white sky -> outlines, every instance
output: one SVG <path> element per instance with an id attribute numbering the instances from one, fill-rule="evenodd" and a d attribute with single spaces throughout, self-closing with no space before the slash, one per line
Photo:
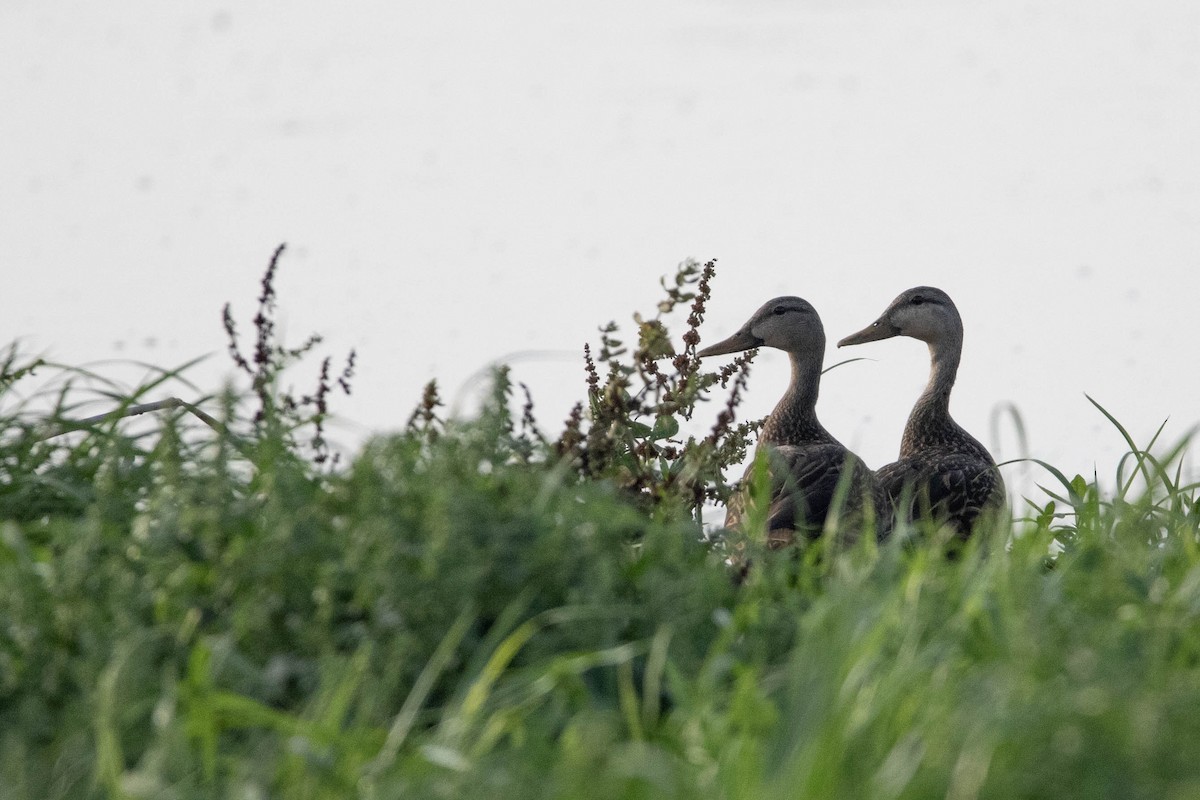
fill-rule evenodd
<path id="1" fill-rule="evenodd" d="M 577 352 L 603 322 L 654 307 L 658 277 L 686 257 L 721 259 L 705 340 L 724 337 L 770 296 L 798 293 L 820 309 L 831 343 L 875 319 L 896 293 L 915 284 L 939 285 L 954 297 L 965 319 L 967 347 L 952 408 L 957 418 L 1005 459 L 1018 455 L 1007 432 L 998 443 L 988 428 L 993 409 L 1011 402 L 1025 417 L 1032 453 L 1072 473 L 1111 475 L 1123 443 L 1082 394 L 1096 396 L 1143 441 L 1169 416 L 1166 438 L 1174 441 L 1200 419 L 1197 304 L 1200 281 L 1200 2 L 1083 0 L 643 2 L 213 2 L 0 0 L 0 336 L 70 363 L 129 357 L 168 366 L 215 352 L 195 378 L 212 388 L 227 371 L 219 311 L 231 299 L 247 331 L 260 274 L 276 243 L 288 242 L 279 283 L 283 316 L 293 339 L 320 330 L 332 354 L 359 349 L 355 396 L 335 403 L 346 419 L 337 432 L 347 443 L 400 425 L 432 376 L 452 398 L 479 367 L 514 352 L 553 350 L 567 356 L 519 361 L 514 376 L 529 383 L 547 424 L 559 419 L 584 390 Z M 903 422 L 927 375 L 927 353 L 917 341 L 897 340 L 827 354 L 827 363 L 862 354 L 878 360 L 838 368 L 823 383 L 820 413 L 827 427 L 875 466 L 894 459 Z M 757 364 L 746 413 L 766 414 L 787 382 L 784 357 L 766 353 Z"/>

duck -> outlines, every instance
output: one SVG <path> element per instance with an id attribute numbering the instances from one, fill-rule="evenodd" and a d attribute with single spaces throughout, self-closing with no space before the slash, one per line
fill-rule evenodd
<path id="1" fill-rule="evenodd" d="M 819 421 L 816 411 L 826 340 L 821 318 L 811 303 L 797 296 L 781 296 L 764 303 L 736 333 L 695 353 L 699 358 L 725 355 L 768 346 L 788 353 L 791 366 L 791 379 L 786 392 L 763 423 L 756 448 L 767 452 L 772 491 L 768 513 L 767 542 L 770 549 L 781 549 L 800 538 L 818 538 L 842 491 L 846 500 L 840 512 L 846 524 L 839 527 L 847 544 L 855 540 L 865 524 L 881 523 L 888 504 L 865 463 L 830 434 Z M 747 497 L 743 490 L 728 504 L 725 528 L 741 529 Z M 741 485 L 746 486 L 754 468 L 753 461 L 746 471 Z"/>
<path id="2" fill-rule="evenodd" d="M 949 404 L 951 391 L 955 383 L 963 346 L 963 323 L 958 309 L 945 290 L 920 285 L 899 294 L 873 324 L 838 341 L 838 347 L 858 345 L 899 336 L 915 338 L 928 344 L 931 366 L 928 384 L 912 408 L 902 435 L 898 460 L 875 471 L 875 480 L 887 497 L 897 518 L 910 522 L 926 514 L 939 523 L 949 524 L 959 539 L 966 539 L 983 514 L 1008 507 L 1004 481 L 990 452 L 950 416 Z"/>

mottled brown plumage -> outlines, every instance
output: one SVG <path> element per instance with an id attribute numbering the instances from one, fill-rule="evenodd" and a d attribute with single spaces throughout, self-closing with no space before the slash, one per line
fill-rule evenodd
<path id="1" fill-rule="evenodd" d="M 768 513 L 768 543 L 777 548 L 794 541 L 796 532 L 808 538 L 819 536 L 840 491 L 845 491 L 844 517 L 849 521 L 842 529 L 848 533 L 858 532 L 865 512 L 873 520 L 883 521 L 886 499 L 876 486 L 871 471 L 827 431 L 817 419 L 816 408 L 826 339 L 821 321 L 813 306 L 799 297 L 786 296 L 773 299 L 762 306 L 740 330 L 728 338 L 698 352 L 700 357 L 729 354 L 765 345 L 788 352 L 792 375 L 788 389 L 764 424 L 759 437 L 758 449 L 766 449 L 773 493 Z M 745 495 L 741 492 L 730 501 L 725 527 L 739 528 L 744 514 Z M 745 472 L 748 479 L 754 466 Z"/>
<path id="2" fill-rule="evenodd" d="M 932 360 L 929 382 L 911 412 L 904 430 L 898 460 L 877 470 L 874 475 L 901 519 L 911 520 L 926 513 L 953 526 L 961 538 L 967 536 L 984 509 L 1001 509 L 1007 504 L 1004 484 L 993 459 L 985 447 L 952 419 L 949 410 L 949 399 L 961 357 L 963 334 L 961 318 L 953 302 L 944 291 L 930 287 L 915 287 L 897 297 L 878 320 L 870 326 L 841 340 L 837 346 L 853 345 L 898 336 L 907 336 L 927 342 Z"/>

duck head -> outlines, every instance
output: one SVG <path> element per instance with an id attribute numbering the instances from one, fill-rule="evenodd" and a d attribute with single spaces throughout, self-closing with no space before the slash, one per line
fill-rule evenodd
<path id="1" fill-rule="evenodd" d="M 838 347 L 861 344 L 898 336 L 908 336 L 931 344 L 954 335 L 961 337 L 962 329 L 961 318 L 954 303 L 944 291 L 932 287 L 923 286 L 910 289 L 900 294 L 874 323 L 863 329 L 844 338 L 838 342 Z"/>
<path id="2" fill-rule="evenodd" d="M 772 299 L 759 308 L 739 330 L 729 337 L 697 352 L 697 356 L 703 357 L 735 353 L 759 347 L 770 347 L 796 354 L 815 354 L 819 358 L 823 357 L 826 342 L 822 322 L 814 307 L 804 299 L 793 296 L 783 296 Z"/>

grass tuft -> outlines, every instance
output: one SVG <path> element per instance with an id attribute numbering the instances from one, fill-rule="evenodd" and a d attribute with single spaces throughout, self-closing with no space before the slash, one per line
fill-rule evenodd
<path id="1" fill-rule="evenodd" d="M 5 798 L 415 797 L 574 798 L 1191 798 L 1200 790 L 1200 540 L 1197 489 L 1180 466 L 1189 443 L 1135 445 L 1124 426 L 1096 405 L 1127 441 L 1130 453 L 1105 476 L 1069 476 L 1046 462 L 1047 499 L 1030 503 L 1027 518 L 990 521 L 949 561 L 939 538 L 917 524 L 886 541 L 768 551 L 751 505 L 746 533 L 727 542 L 700 529 L 700 506 L 729 496 L 722 470 L 743 457 L 756 426 L 736 419 L 750 359 L 706 374 L 693 355 L 716 265 L 687 262 L 663 284 L 665 300 L 634 319 L 634 336 L 608 324 L 585 354 L 581 400 L 556 439 L 536 418 L 530 394 L 500 368 L 478 415 L 449 419 L 433 382 L 401 432 L 378 436 L 342 464 L 322 457 L 321 427 L 340 381 L 324 359 L 314 392 L 297 397 L 280 388 L 285 374 L 314 353 L 274 341 L 276 251 L 260 296 L 253 355 L 241 357 L 231 313 L 225 323 L 245 387 L 199 399 L 216 426 L 172 406 L 135 419 L 123 415 L 187 376 L 164 369 L 130 392 L 84 372 L 25 358 L 13 347 L 0 362 L 0 780 Z M 104 419 L 77 426 L 96 390 L 106 401 Z M 669 330 L 678 311 L 686 328 L 678 351 Z M 754 563 L 739 584 L 730 560 Z M 24 391 L 50 373 L 48 395 Z"/>

